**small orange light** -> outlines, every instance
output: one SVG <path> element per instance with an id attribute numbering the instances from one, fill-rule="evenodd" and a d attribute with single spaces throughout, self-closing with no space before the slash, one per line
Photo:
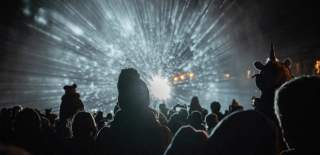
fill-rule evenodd
<path id="1" fill-rule="evenodd" d="M 314 68 L 315 68 L 315 73 L 320 75 L 320 60 L 316 60 Z"/>
<path id="2" fill-rule="evenodd" d="M 181 80 L 185 80 L 185 75 L 181 75 L 180 78 Z"/>
<path id="3" fill-rule="evenodd" d="M 180 79 L 178 77 L 174 77 L 173 79 L 174 81 L 178 81 Z"/>

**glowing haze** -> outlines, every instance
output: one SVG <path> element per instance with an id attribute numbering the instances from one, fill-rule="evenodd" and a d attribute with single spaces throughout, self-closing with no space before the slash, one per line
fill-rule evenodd
<path id="1" fill-rule="evenodd" d="M 168 100 L 171 96 L 171 87 L 169 82 L 168 79 L 165 78 L 159 75 L 155 75 L 151 77 L 151 79 L 147 82 L 149 83 L 149 87 L 151 94 L 152 95 L 156 98 L 162 100 Z"/>

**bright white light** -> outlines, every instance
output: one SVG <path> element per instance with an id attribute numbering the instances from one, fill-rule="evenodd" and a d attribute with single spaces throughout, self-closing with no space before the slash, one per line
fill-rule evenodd
<path id="1" fill-rule="evenodd" d="M 170 98 L 171 90 L 171 88 L 168 80 L 165 78 L 159 75 L 155 75 L 148 81 L 149 83 L 149 87 L 151 94 L 152 95 L 160 100 L 166 100 Z"/>

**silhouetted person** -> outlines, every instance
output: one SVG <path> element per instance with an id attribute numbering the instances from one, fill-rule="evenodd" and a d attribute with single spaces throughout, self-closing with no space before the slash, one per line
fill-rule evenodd
<path id="1" fill-rule="evenodd" d="M 77 85 L 75 84 L 71 85 L 67 85 L 63 87 L 65 91 L 65 94 L 63 95 L 61 99 L 62 101 L 60 106 L 59 119 L 59 123 L 57 127 L 57 130 L 59 137 L 64 138 L 70 138 L 71 134 L 70 125 L 73 117 L 77 112 L 82 111 L 84 110 L 84 106 L 80 98 L 80 94 L 76 92 Z"/>
<path id="2" fill-rule="evenodd" d="M 93 155 L 95 150 L 95 141 L 97 130 L 96 124 L 91 114 L 86 112 L 80 112 L 75 115 L 75 116 L 73 120 L 72 127 L 73 136 L 68 143 L 67 147 L 65 148 L 64 153 L 66 153 L 66 155 Z"/>
<path id="3" fill-rule="evenodd" d="M 266 63 L 264 64 L 258 61 L 257 60 L 254 64 L 255 68 L 259 70 L 259 74 L 254 75 L 256 83 L 256 86 L 260 89 L 261 93 L 261 94 L 260 98 L 255 98 L 254 106 L 255 110 L 261 112 L 275 122 L 277 126 L 280 133 L 279 137 L 282 137 L 280 130 L 281 130 L 276 117 L 274 110 L 274 103 L 275 91 L 284 83 L 289 80 L 293 78 L 290 68 L 292 63 L 290 59 L 285 59 L 282 62 L 277 59 L 275 51 L 273 44 L 272 43 L 269 57 Z M 286 145 L 285 142 L 281 141 L 280 144 L 282 149 L 286 149 Z"/>
<path id="4" fill-rule="evenodd" d="M 36 113 L 33 109 L 27 108 L 26 108 L 19 112 L 18 114 L 15 121 L 14 126 L 14 144 L 24 149 L 29 152 L 33 155 L 38 155 L 49 154 L 48 150 L 47 145 L 44 140 L 41 123 L 41 119 L 37 112 Z"/>
<path id="5" fill-rule="evenodd" d="M 61 99 L 62 101 L 60 107 L 59 119 L 63 121 L 64 120 L 72 118 L 77 112 L 82 111 L 84 110 L 84 106 L 80 98 L 80 94 L 76 92 L 77 85 L 75 84 L 74 84 L 70 86 L 68 85 L 64 86 L 65 93 L 62 97 Z"/>
<path id="6" fill-rule="evenodd" d="M 157 112 L 158 117 L 157 118 L 160 124 L 166 126 L 168 125 L 168 120 L 166 116 L 161 112 Z"/>
<path id="7" fill-rule="evenodd" d="M 286 83 L 280 87 L 276 94 L 275 102 L 276 112 L 278 118 L 281 126 L 284 132 L 284 136 L 291 149 L 296 149 L 290 153 L 292 154 L 320 154 L 319 144 L 318 142 L 320 138 L 319 115 L 319 108 L 315 108 L 319 106 L 320 84 L 320 76 L 304 76 L 290 81 Z"/>
<path id="8" fill-rule="evenodd" d="M 242 105 L 241 106 L 239 102 L 234 99 L 233 99 L 230 105 L 229 106 L 229 111 L 227 112 L 231 113 L 236 111 L 243 110 L 243 106 Z"/>
<path id="9" fill-rule="evenodd" d="M 206 155 L 264 155 L 278 155 L 280 152 L 277 146 L 277 130 L 275 124 L 269 119 L 265 116 L 260 113 L 253 110 L 248 111 L 241 111 L 235 112 L 227 116 L 221 121 L 217 127 L 215 127 L 210 136 L 206 148 Z"/>
<path id="10" fill-rule="evenodd" d="M 95 121 L 97 125 L 97 129 L 99 130 L 105 126 L 105 120 L 103 116 L 103 112 L 102 111 L 98 111 L 95 117 Z"/>
<path id="11" fill-rule="evenodd" d="M 219 102 L 215 101 L 213 101 L 210 105 L 211 112 L 215 114 L 217 114 L 215 115 L 219 118 L 217 119 L 220 120 L 223 118 L 223 114 L 220 112 L 221 106 Z"/>
<path id="12" fill-rule="evenodd" d="M 188 112 L 186 108 L 181 108 L 181 109 L 178 113 L 178 114 L 180 118 L 180 122 L 181 120 L 182 124 L 187 124 L 188 122 L 187 123 L 188 119 L 188 115 L 189 116 Z"/>
<path id="13" fill-rule="evenodd" d="M 202 130 L 206 131 L 206 129 L 204 125 L 202 119 L 203 121 L 201 113 L 197 111 L 193 111 L 189 116 L 189 124 L 197 130 Z"/>
<path id="14" fill-rule="evenodd" d="M 108 113 L 106 117 L 106 121 L 109 122 L 111 122 L 113 120 L 113 116 L 112 113 Z"/>
<path id="15" fill-rule="evenodd" d="M 0 112 L 0 144 L 10 144 L 12 142 L 13 130 L 13 123 L 14 121 L 12 117 L 12 114 L 9 109 L 5 108 L 2 108 Z"/>
<path id="16" fill-rule="evenodd" d="M 173 138 L 165 153 L 165 155 L 202 155 L 204 151 L 205 145 L 208 139 L 207 135 L 205 132 L 196 130 L 191 126 L 182 126 L 178 131 Z"/>
<path id="17" fill-rule="evenodd" d="M 168 123 L 168 127 L 169 127 L 173 135 L 174 134 L 175 134 L 181 126 L 186 125 L 189 123 L 188 120 L 188 112 L 185 108 L 181 108 L 180 110 L 175 112 L 170 118 Z"/>
<path id="18" fill-rule="evenodd" d="M 274 113 L 274 97 L 276 89 L 278 88 L 284 83 L 289 80 L 293 77 L 290 70 L 291 61 L 289 59 L 285 59 L 282 63 L 276 58 L 274 46 L 272 45 L 271 44 L 271 49 L 269 57 L 266 63 L 264 64 L 259 61 L 255 61 L 254 65 L 256 69 L 260 70 L 259 74 L 254 75 L 256 83 L 256 86 L 261 90 L 261 94 L 260 98 L 256 98 L 254 105 L 255 109 L 261 112 L 274 121 L 277 122 L 277 120 Z"/>
<path id="19" fill-rule="evenodd" d="M 56 125 L 55 124 L 55 120 L 56 122 L 57 115 L 52 113 L 52 109 L 45 109 L 45 116 L 49 121 L 52 126 Z"/>
<path id="20" fill-rule="evenodd" d="M 199 100 L 197 96 L 193 96 L 195 97 L 192 97 L 189 110 L 189 114 L 193 113 L 191 112 L 197 111 L 201 113 L 203 120 L 206 115 L 207 115 L 208 111 L 205 109 L 201 107 Z"/>
<path id="21" fill-rule="evenodd" d="M 168 109 L 166 104 L 165 103 L 161 103 L 159 106 L 159 110 L 167 119 L 168 117 L 168 115 L 169 109 Z"/>
<path id="22" fill-rule="evenodd" d="M 118 86 L 118 104 L 120 109 L 115 113 L 114 120 L 110 124 L 110 128 L 106 127 L 100 131 L 97 139 L 98 151 L 100 154 L 121 155 L 125 155 L 129 154 L 136 155 L 159 155 L 163 153 L 170 141 L 169 136 L 170 132 L 168 128 L 161 126 L 158 122 L 152 110 L 148 106 L 150 102 L 149 93 L 147 86 L 140 78 L 140 76 L 135 69 L 124 69 L 120 72 L 117 88 Z"/>
<path id="23" fill-rule="evenodd" d="M 207 123 L 208 128 L 207 131 L 209 135 L 213 129 L 218 123 L 219 122 L 218 117 L 215 113 L 210 113 L 212 114 L 207 115 L 205 119 L 206 125 Z"/>
<path id="24" fill-rule="evenodd" d="M 12 119 L 15 119 L 19 112 L 21 112 L 23 109 L 24 108 L 20 105 L 16 105 L 18 106 L 14 106 L 12 109 L 12 115 L 11 113 L 12 117 L 11 115 Z"/>

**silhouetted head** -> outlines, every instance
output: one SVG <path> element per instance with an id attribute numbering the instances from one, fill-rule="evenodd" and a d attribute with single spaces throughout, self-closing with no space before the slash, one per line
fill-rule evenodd
<path id="1" fill-rule="evenodd" d="M 187 110 L 184 108 L 182 108 L 178 113 L 180 120 L 180 121 L 185 122 L 188 118 L 189 115 Z"/>
<path id="2" fill-rule="evenodd" d="M 196 105 L 200 105 L 199 100 L 197 96 L 193 96 L 191 100 L 191 107 L 193 105 L 198 106 Z"/>
<path id="3" fill-rule="evenodd" d="M 219 121 L 218 116 L 214 113 L 210 113 L 212 114 L 207 115 L 205 119 L 206 123 L 210 129 L 211 128 L 214 127 Z"/>
<path id="4" fill-rule="evenodd" d="M 18 113 L 15 121 L 14 128 L 15 131 L 18 136 L 26 136 L 31 135 L 29 136 L 36 134 L 40 134 L 41 130 L 41 119 L 37 112 L 34 110 L 29 108 L 25 108 L 20 112 Z"/>
<path id="5" fill-rule="evenodd" d="M 319 108 L 315 108 L 319 106 L 320 84 L 320 76 L 304 76 L 292 80 L 282 85 L 276 93 L 275 102 L 275 111 L 280 122 L 280 124 L 284 131 L 284 135 L 290 147 L 295 148 L 301 151 L 309 151 L 320 150 L 317 146 L 320 136 L 320 129 L 318 124 L 319 120 Z"/>
<path id="6" fill-rule="evenodd" d="M 159 110 L 162 112 L 168 111 L 168 109 L 165 103 L 161 103 L 160 105 L 159 103 Z M 166 113 L 165 114 L 166 116 Z"/>
<path id="7" fill-rule="evenodd" d="M 95 118 L 99 120 L 102 119 L 103 119 L 103 112 L 101 111 L 97 111 L 97 113 L 95 117 Z"/>
<path id="8" fill-rule="evenodd" d="M 51 114 L 52 108 L 48 108 L 50 109 L 45 109 L 45 114 L 47 115 Z"/>
<path id="9" fill-rule="evenodd" d="M 128 69 L 124 69 L 120 72 L 117 88 L 118 86 L 118 101 L 119 105 L 122 110 L 130 110 L 148 106 L 150 101 L 149 95 L 149 91 L 146 84 L 140 79 L 140 75 L 138 73 L 135 69 L 130 68 Z"/>
<path id="10" fill-rule="evenodd" d="M 67 119 L 71 119 L 74 115 L 76 112 L 85 110 L 84 109 L 84 106 L 80 98 L 80 94 L 76 92 L 77 85 L 75 84 L 71 85 L 67 85 L 63 87 L 65 91 L 65 93 L 62 97 L 61 99 L 62 101 L 60 106 L 59 119 L 63 121 L 64 121 Z"/>
<path id="11" fill-rule="evenodd" d="M 227 116 L 215 127 L 211 133 L 206 150 L 207 155 L 215 154 L 220 155 L 233 155 L 237 154 L 254 155 L 275 155 L 279 153 L 277 146 L 277 133 L 276 126 L 268 118 L 256 111 L 251 110 L 249 111 L 241 111 L 230 114 L 232 115 Z"/>
<path id="12" fill-rule="evenodd" d="M 78 112 L 75 116 L 73 120 L 72 127 L 73 136 L 76 137 L 94 137 L 97 131 L 96 125 L 95 121 L 90 113 L 86 112 Z"/>
<path id="13" fill-rule="evenodd" d="M 20 105 L 16 105 L 18 106 L 14 106 L 12 109 L 13 114 L 12 112 L 13 117 L 16 117 L 19 112 L 22 112 L 20 111 L 24 108 Z"/>
<path id="14" fill-rule="evenodd" d="M 261 63 L 260 61 L 255 61 L 254 65 L 256 69 L 260 70 L 260 73 L 252 76 L 256 78 L 256 84 L 259 89 L 263 92 L 271 91 L 271 92 L 278 88 L 285 82 L 291 79 L 292 75 L 290 69 L 291 62 L 290 59 L 286 59 L 282 62 L 281 62 L 276 58 L 275 53 L 274 47 L 272 44 L 269 58 L 268 59 L 266 64 Z"/>
<path id="15" fill-rule="evenodd" d="M 175 113 L 171 115 L 169 119 L 168 126 L 170 129 L 172 133 L 176 133 L 176 131 L 182 126 L 181 122 L 182 123 L 178 114 L 179 113 Z"/>
<path id="16" fill-rule="evenodd" d="M 196 110 L 201 111 L 202 108 L 200 104 L 199 100 L 197 96 L 193 96 L 191 100 L 190 107 L 190 111 L 192 111 Z"/>
<path id="17" fill-rule="evenodd" d="M 200 155 L 203 153 L 205 145 L 207 141 L 207 136 L 205 132 L 196 130 L 193 127 L 189 126 L 184 126 L 179 129 L 173 138 L 170 145 L 167 148 L 165 155 Z"/>
<path id="18" fill-rule="evenodd" d="M 80 101 L 81 103 L 80 98 L 80 94 L 76 92 L 78 91 L 76 91 L 77 85 L 75 84 L 71 85 L 66 85 L 62 88 L 65 90 L 65 94 L 62 96 L 62 100 L 63 102 L 67 102 L 72 104 L 73 103 L 78 102 Z"/>
<path id="19" fill-rule="evenodd" d="M 112 113 L 108 113 L 106 117 L 106 120 L 109 121 L 113 119 L 113 117 Z"/>
<path id="20" fill-rule="evenodd" d="M 202 116 L 200 112 L 196 111 L 192 112 L 189 116 L 189 120 L 191 124 L 202 124 L 203 123 L 202 120 Z"/>
<path id="21" fill-rule="evenodd" d="M 232 112 L 239 110 L 243 110 L 243 106 L 241 106 L 239 102 L 234 99 L 233 99 L 229 107 L 229 111 Z"/>
<path id="22" fill-rule="evenodd" d="M 77 85 L 75 84 L 71 84 L 73 85 L 66 85 L 62 88 L 65 90 L 65 94 L 76 93 L 76 91 Z"/>
<path id="23" fill-rule="evenodd" d="M 167 107 L 165 103 L 161 103 L 160 105 L 159 103 L 159 109 L 166 109 Z"/>
<path id="24" fill-rule="evenodd" d="M 221 106 L 219 102 L 215 101 L 213 101 L 210 106 L 212 113 L 216 113 L 220 111 Z"/>

